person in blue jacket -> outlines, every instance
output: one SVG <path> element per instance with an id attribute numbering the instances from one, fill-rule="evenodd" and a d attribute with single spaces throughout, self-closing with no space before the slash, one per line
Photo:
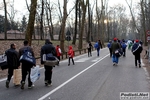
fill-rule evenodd
<path id="1" fill-rule="evenodd" d="M 101 55 L 99 54 L 100 50 L 100 47 L 102 50 L 102 45 L 100 40 L 98 40 L 95 44 L 94 46 L 97 50 L 97 56 Z"/>
<path id="2" fill-rule="evenodd" d="M 112 51 L 111 47 L 112 41 L 110 40 L 107 45 L 108 48 L 110 53 L 110 57 L 112 57 Z"/>
<path id="3" fill-rule="evenodd" d="M 125 40 L 123 38 L 121 45 L 123 53 L 123 57 L 127 56 L 126 55 L 126 48 L 127 46 Z"/>

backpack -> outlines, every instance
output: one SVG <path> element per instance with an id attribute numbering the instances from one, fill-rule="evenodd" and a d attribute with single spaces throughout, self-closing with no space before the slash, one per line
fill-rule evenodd
<path id="1" fill-rule="evenodd" d="M 36 60 L 33 56 L 31 50 L 28 49 L 30 48 L 25 48 L 23 51 L 23 53 L 21 57 L 20 58 L 20 62 L 26 61 L 27 62 L 31 64 L 36 65 Z"/>
<path id="2" fill-rule="evenodd" d="M 100 47 L 99 46 L 98 43 L 95 43 L 94 46 L 96 48 Z"/>
<path id="3" fill-rule="evenodd" d="M 122 43 L 122 47 L 124 50 L 127 46 L 125 43 Z"/>

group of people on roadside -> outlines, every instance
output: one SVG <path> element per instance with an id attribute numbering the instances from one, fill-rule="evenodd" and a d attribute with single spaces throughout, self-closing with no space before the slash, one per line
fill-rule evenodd
<path id="1" fill-rule="evenodd" d="M 142 42 L 137 39 L 129 42 L 130 43 L 126 42 L 123 38 L 121 42 L 119 39 L 115 38 L 114 38 L 112 42 L 111 39 L 107 45 L 108 49 L 109 47 L 110 57 L 112 57 L 113 66 L 118 65 L 119 59 L 119 58 L 122 54 L 124 58 L 126 55 L 126 49 L 127 45 L 129 50 L 131 47 L 131 51 L 135 57 L 135 67 L 139 66 L 140 69 L 141 67 L 141 59 L 140 55 L 143 49 L 142 46 Z"/>
<path id="2" fill-rule="evenodd" d="M 10 49 L 6 50 L 5 53 L 7 57 L 8 76 L 7 77 L 6 84 L 6 88 L 9 88 L 9 85 L 12 75 L 13 77 L 13 73 L 14 69 L 18 69 L 20 66 L 21 64 L 22 78 L 20 84 L 21 82 L 21 89 L 24 89 L 26 78 L 28 74 L 28 88 L 32 88 L 33 87 L 33 83 L 32 83 L 30 78 L 31 68 L 37 65 L 35 64 L 33 64 L 27 61 L 20 61 L 21 56 L 23 55 L 25 50 L 27 50 L 31 52 L 31 54 L 30 55 L 35 58 L 34 52 L 32 47 L 30 46 L 29 45 L 28 41 L 25 40 L 23 43 L 24 45 L 23 47 L 19 49 L 19 51 L 16 50 L 16 45 L 17 44 L 13 43 L 10 45 Z M 52 84 L 52 70 L 54 66 L 46 65 L 44 63 L 43 59 L 43 55 L 46 54 L 52 53 L 52 55 L 56 57 L 60 60 L 60 57 L 62 53 L 60 48 L 58 44 L 55 49 L 54 45 L 53 47 L 52 41 L 51 43 L 49 39 L 47 39 L 46 38 L 45 43 L 41 48 L 40 56 L 41 58 L 41 64 L 45 65 L 44 66 L 45 72 L 45 77 L 44 82 L 45 80 L 45 86 L 51 86 Z M 70 59 L 72 59 L 73 66 L 75 64 L 74 61 L 73 56 L 74 58 L 74 51 L 72 47 L 73 46 L 69 46 L 68 55 L 69 56 L 68 63 L 68 67 L 70 64 Z M 58 65 L 59 67 L 59 62 Z"/>

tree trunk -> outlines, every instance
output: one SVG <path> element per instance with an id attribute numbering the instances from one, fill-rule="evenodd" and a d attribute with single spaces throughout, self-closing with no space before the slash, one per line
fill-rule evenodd
<path id="1" fill-rule="evenodd" d="M 31 4 L 29 18 L 27 27 L 25 39 L 29 41 L 29 45 L 31 45 L 32 41 L 32 35 L 34 31 L 34 26 L 35 16 L 36 12 L 37 0 L 31 0 Z"/>
<path id="2" fill-rule="evenodd" d="M 67 16 L 67 0 L 64 0 L 63 13 L 63 15 L 61 27 L 61 32 L 60 43 L 60 47 L 63 53 L 64 52 L 65 52 L 64 46 L 65 38 L 65 29 Z"/>
<path id="3" fill-rule="evenodd" d="M 74 44 L 75 46 L 76 42 L 77 30 L 78 18 L 78 10 L 79 0 L 76 0 L 76 6 L 75 10 L 76 8 L 75 13 L 75 31 L 73 36 L 73 40 L 72 44 Z"/>
<path id="4" fill-rule="evenodd" d="M 44 35 L 43 28 L 43 20 L 44 8 L 44 1 L 42 0 L 42 7 L 41 12 L 40 16 L 41 14 L 40 25 L 40 37 L 41 35 L 40 39 L 43 40 Z"/>
<path id="5" fill-rule="evenodd" d="M 4 4 L 5 15 L 5 19 L 4 30 L 4 39 L 7 40 L 7 21 L 8 23 L 7 18 L 7 7 L 6 2 L 7 1 L 3 0 Z"/>

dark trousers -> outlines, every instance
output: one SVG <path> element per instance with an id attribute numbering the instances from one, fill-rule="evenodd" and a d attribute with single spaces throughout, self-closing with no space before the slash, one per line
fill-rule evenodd
<path id="1" fill-rule="evenodd" d="M 137 66 L 137 61 L 139 64 L 140 65 L 141 65 L 140 54 L 136 54 L 135 57 L 135 66 Z"/>
<path id="2" fill-rule="evenodd" d="M 110 48 L 109 47 L 110 57 L 112 57 L 112 49 Z"/>
<path id="3" fill-rule="evenodd" d="M 57 56 L 57 57 L 60 62 L 60 56 Z M 59 61 L 58 64 L 59 66 Z"/>
<path id="4" fill-rule="evenodd" d="M 52 66 L 48 66 L 44 65 L 45 71 L 45 81 L 49 84 L 53 83 L 52 82 L 51 80 L 52 78 L 52 71 L 53 67 Z"/>
<path id="5" fill-rule="evenodd" d="M 11 82 L 10 81 L 12 76 L 13 76 L 13 72 L 14 68 L 13 69 L 11 65 L 9 68 L 8 66 L 8 72 L 7 81 Z"/>
<path id="6" fill-rule="evenodd" d="M 125 58 L 126 54 L 126 49 L 123 49 L 123 55 Z"/>
<path id="7" fill-rule="evenodd" d="M 29 87 L 32 86 L 32 83 L 30 79 L 30 75 L 31 69 L 33 66 L 33 65 L 27 62 L 22 62 L 22 78 L 21 83 L 24 82 L 25 82 L 27 74 L 28 74 L 28 85 Z"/>
<path id="8" fill-rule="evenodd" d="M 57 57 L 59 60 L 60 62 L 60 56 L 57 56 Z"/>
<path id="9" fill-rule="evenodd" d="M 69 57 L 69 65 L 70 63 L 70 59 L 72 59 L 72 63 L 74 64 L 74 60 L 73 57 Z"/>
<path id="10" fill-rule="evenodd" d="M 88 57 L 93 55 L 91 53 L 91 48 L 88 48 Z"/>

